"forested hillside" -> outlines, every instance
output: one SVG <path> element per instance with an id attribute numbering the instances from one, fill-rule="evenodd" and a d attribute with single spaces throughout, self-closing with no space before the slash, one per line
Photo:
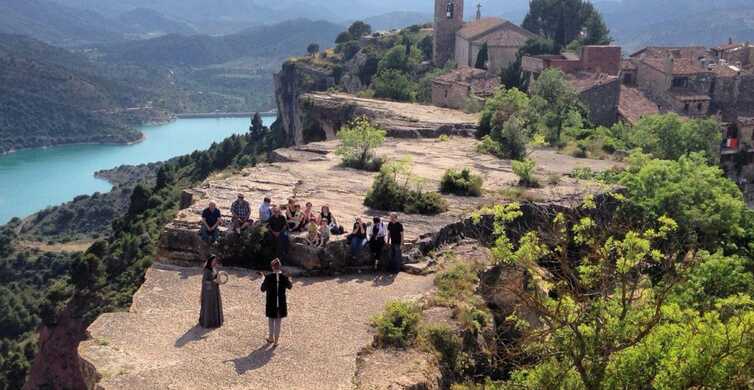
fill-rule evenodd
<path id="1" fill-rule="evenodd" d="M 128 86 L 102 78 L 92 73 L 92 68 L 86 59 L 31 39 L 18 36 L 0 34 L 0 110 L 0 152 L 6 152 L 12 149 L 54 145 L 65 143 L 85 143 L 92 142 L 115 143 L 133 142 L 140 139 L 140 133 L 125 126 L 127 121 L 110 114 L 123 108 L 137 106 L 148 97 L 144 92 Z"/>

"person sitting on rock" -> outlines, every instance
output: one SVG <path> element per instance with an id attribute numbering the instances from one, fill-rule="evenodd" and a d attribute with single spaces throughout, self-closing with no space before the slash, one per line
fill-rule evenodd
<path id="1" fill-rule="evenodd" d="M 231 222 L 233 231 L 237 234 L 239 234 L 248 227 L 252 225 L 253 221 L 251 218 L 251 211 L 249 202 L 245 200 L 243 194 L 238 194 L 237 200 L 232 203 L 231 208 L 232 218 Z"/>
<path id="2" fill-rule="evenodd" d="M 272 210 L 273 216 L 269 219 L 268 226 L 269 230 L 277 249 L 278 256 L 283 259 L 287 258 L 289 242 L 288 231 L 288 222 L 278 206 L 273 206 Z"/>
<path id="3" fill-rule="evenodd" d="M 267 223 L 272 216 L 272 206 L 270 197 L 265 197 L 262 203 L 259 208 L 259 221 L 262 223 Z"/>
<path id="4" fill-rule="evenodd" d="M 300 206 L 301 205 L 297 204 L 293 206 L 292 210 L 288 210 L 286 214 L 288 225 L 289 230 L 292 232 L 298 232 L 302 230 L 303 226 L 303 214 Z"/>
<path id="5" fill-rule="evenodd" d="M 330 228 L 324 220 L 322 220 L 321 222 L 320 220 L 320 225 L 318 233 L 319 238 L 317 246 L 320 247 L 325 247 L 329 241 L 330 237 Z"/>
<path id="6" fill-rule="evenodd" d="M 348 235 L 347 239 L 349 243 L 350 247 L 350 251 L 352 258 L 357 258 L 360 253 L 366 245 L 367 241 L 367 226 L 360 217 L 357 217 L 355 222 L 353 228 L 352 232 Z"/>
<path id="7" fill-rule="evenodd" d="M 222 222 L 222 216 L 220 211 L 214 202 L 210 202 L 207 208 L 203 210 L 200 232 L 201 239 L 210 245 L 215 243 L 219 238 L 219 227 Z"/>
<path id="8" fill-rule="evenodd" d="M 314 224 L 317 228 L 319 225 L 319 220 L 313 210 L 313 206 L 311 202 L 307 202 L 303 211 L 302 216 L 302 228 L 306 228 L 310 224 Z"/>
<path id="9" fill-rule="evenodd" d="M 373 225 L 371 231 L 369 243 L 374 263 L 375 269 L 377 269 L 382 258 L 382 254 L 385 243 L 387 232 L 386 228 L 379 217 L 374 217 L 373 221 Z"/>
<path id="10" fill-rule="evenodd" d="M 318 225 L 314 223 L 309 223 L 307 226 L 308 235 L 307 236 L 307 243 L 311 246 L 318 246 L 319 244 L 319 238 L 320 238 Z"/>
<path id="11" fill-rule="evenodd" d="M 333 214 L 332 214 L 328 205 L 324 205 L 321 209 L 320 216 L 320 220 L 326 220 L 332 234 L 337 234 L 335 235 L 343 234 L 343 228 L 339 226 Z"/>

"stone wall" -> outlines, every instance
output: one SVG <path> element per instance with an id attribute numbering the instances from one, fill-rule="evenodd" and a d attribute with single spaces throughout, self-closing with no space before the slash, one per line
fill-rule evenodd
<path id="1" fill-rule="evenodd" d="M 653 100 L 663 106 L 667 107 L 672 106 L 666 91 L 670 88 L 671 80 L 662 72 L 639 61 L 634 62 L 637 67 L 637 79 L 636 81 L 639 88 Z"/>
<path id="2" fill-rule="evenodd" d="M 454 58 L 457 66 L 473 66 L 470 59 L 471 43 L 460 36 L 455 36 L 454 52 L 455 54 Z"/>
<path id="3" fill-rule="evenodd" d="M 589 109 L 592 122 L 597 125 L 606 126 L 611 126 L 618 121 L 618 108 L 620 97 L 620 80 L 616 78 L 608 83 L 594 87 L 585 91 L 580 94 L 580 98 Z"/>
<path id="4" fill-rule="evenodd" d="M 489 73 L 497 75 L 515 61 L 517 57 L 518 49 L 519 48 L 496 46 L 489 46 L 489 65 L 488 69 Z"/>
<path id="5" fill-rule="evenodd" d="M 616 77 L 620 73 L 621 47 L 617 46 L 585 46 L 581 48 L 580 57 L 581 65 L 582 69 L 594 73 L 605 73 Z"/>
<path id="6" fill-rule="evenodd" d="M 432 86 L 432 104 L 437 105 L 435 106 L 457 109 L 463 109 L 469 96 L 469 85 L 462 83 L 453 83 L 433 81 Z"/>

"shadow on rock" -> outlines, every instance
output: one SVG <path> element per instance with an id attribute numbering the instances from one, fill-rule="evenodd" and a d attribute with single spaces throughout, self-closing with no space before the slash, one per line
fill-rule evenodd
<path id="1" fill-rule="evenodd" d="M 265 344 L 249 354 L 248 356 L 237 358 L 229 361 L 233 362 L 236 371 L 238 375 L 242 375 L 249 371 L 252 371 L 260 368 L 266 365 L 271 360 L 275 353 L 275 348 L 267 344 Z"/>
<path id="2" fill-rule="evenodd" d="M 213 330 L 204 328 L 199 325 L 195 325 L 193 328 L 189 329 L 186 333 L 176 340 L 175 347 L 181 348 L 191 342 L 201 341 L 206 338 L 207 334 Z"/>

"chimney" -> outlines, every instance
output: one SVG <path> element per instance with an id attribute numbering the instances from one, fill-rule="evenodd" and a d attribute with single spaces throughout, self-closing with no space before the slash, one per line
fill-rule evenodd
<path id="1" fill-rule="evenodd" d="M 482 16 L 481 11 L 481 3 L 479 3 L 477 4 L 476 21 L 481 20 Z"/>
<path id="2" fill-rule="evenodd" d="M 733 44 L 733 39 L 734 38 L 730 37 L 729 38 L 728 44 L 731 45 Z"/>

